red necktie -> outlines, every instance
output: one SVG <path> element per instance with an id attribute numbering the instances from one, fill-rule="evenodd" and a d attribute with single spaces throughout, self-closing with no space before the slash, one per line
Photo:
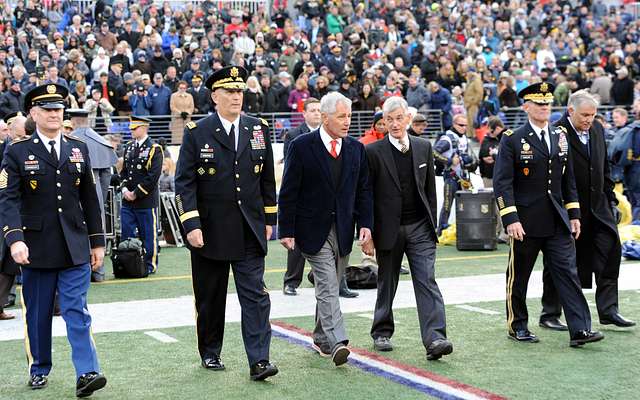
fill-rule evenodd
<path id="1" fill-rule="evenodd" d="M 339 143 L 335 139 L 330 142 L 331 146 L 331 148 L 330 153 L 333 158 L 337 158 L 338 156 L 336 149 L 337 143 Z"/>

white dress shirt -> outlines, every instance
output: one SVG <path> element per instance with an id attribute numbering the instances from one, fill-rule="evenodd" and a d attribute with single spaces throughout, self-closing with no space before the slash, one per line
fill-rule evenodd
<path id="1" fill-rule="evenodd" d="M 542 141 L 541 131 L 544 129 L 545 133 L 545 135 L 544 139 L 548 148 L 551 152 L 550 133 L 549 127 L 548 123 L 544 128 L 540 128 L 533 124 L 533 123 L 529 122 L 535 133 L 540 141 Z"/>
<path id="2" fill-rule="evenodd" d="M 576 132 L 578 137 L 580 141 L 584 146 L 588 145 L 589 139 L 589 132 L 587 131 L 579 131 L 573 124 L 570 118 L 568 118 L 570 124 L 574 131 Z"/>
<path id="3" fill-rule="evenodd" d="M 388 138 L 391 144 L 397 149 L 402 152 L 402 147 L 399 141 L 399 139 L 394 138 L 391 134 L 387 134 Z M 410 142 L 408 136 L 408 135 L 405 131 L 405 137 L 404 135 L 403 141 L 406 147 L 407 151 L 409 150 L 410 146 Z"/>
<path id="4" fill-rule="evenodd" d="M 320 137 L 328 152 L 331 153 L 331 143 L 334 139 L 328 134 L 325 129 L 321 126 L 319 131 L 320 135 Z M 336 154 L 339 155 L 341 150 L 342 144 L 342 138 L 337 138 L 339 139 L 335 139 L 337 141 L 336 148 Z"/>
<path id="5" fill-rule="evenodd" d="M 39 138 L 45 147 L 47 151 L 47 152 L 51 153 L 51 147 L 49 143 L 51 140 L 55 140 L 55 145 L 54 145 L 58 159 L 60 159 L 60 149 L 61 145 L 60 142 L 61 138 L 61 134 L 59 132 L 55 138 L 49 138 L 41 133 L 42 132 L 37 131 L 37 134 Z"/>
<path id="6" fill-rule="evenodd" d="M 229 121 L 225 119 L 219 114 L 218 113 L 219 118 L 222 123 L 224 129 L 228 136 L 230 133 L 231 127 L 233 124 L 234 128 L 235 138 L 234 149 L 238 150 L 237 149 L 238 145 L 239 132 L 239 124 L 240 116 L 239 116 L 233 121 Z"/>
<path id="7" fill-rule="evenodd" d="M 136 141 L 137 146 L 139 149 L 146 140 L 147 140 L 148 136 L 147 134 L 145 137 L 144 135 L 144 138 L 137 140 Z"/>

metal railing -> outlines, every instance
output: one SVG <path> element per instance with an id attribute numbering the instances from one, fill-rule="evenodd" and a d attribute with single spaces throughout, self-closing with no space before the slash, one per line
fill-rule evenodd
<path id="1" fill-rule="evenodd" d="M 229 9 L 236 10 L 244 10 L 244 7 L 248 7 L 251 13 L 255 13 L 261 11 L 268 15 L 271 2 L 268 0 L 216 0 L 211 2 L 216 5 L 220 10 L 229 6 Z M 152 2 L 161 8 L 167 2 L 173 10 L 179 9 L 184 11 L 189 4 L 194 8 L 198 5 L 205 2 L 206 0 L 155 0 Z"/>
<path id="2" fill-rule="evenodd" d="M 155 139 L 165 139 L 168 144 L 179 144 L 184 126 L 188 121 L 176 116 L 146 116 L 152 120 L 149 130 L 149 135 Z M 282 142 L 284 133 L 300 125 L 303 121 L 302 113 L 263 113 L 258 116 L 265 119 L 269 123 L 272 143 Z M 128 116 L 110 116 L 110 124 L 106 127 L 104 118 L 95 118 L 96 123 L 93 129 L 100 134 L 119 134 L 126 138 L 130 137 L 129 120 Z M 355 137 L 359 137 L 372 127 L 374 112 L 370 111 L 353 111 L 349 134 Z M 423 134 L 430 137 L 434 136 L 443 131 L 442 110 L 429 110 L 422 113 L 427 117 L 428 125 Z M 190 121 L 197 121 L 208 115 L 192 115 Z"/>

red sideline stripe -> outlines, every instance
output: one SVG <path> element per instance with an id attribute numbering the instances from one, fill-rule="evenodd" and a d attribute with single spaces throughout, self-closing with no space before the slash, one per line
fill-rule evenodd
<path id="1" fill-rule="evenodd" d="M 468 392 L 480 397 L 490 400 L 508 400 L 508 398 L 459 382 L 450 379 L 425 370 L 390 359 L 364 349 L 356 348 L 350 346 L 349 349 L 353 352 L 360 355 L 411 373 L 452 387 L 461 390 Z M 279 321 L 271 321 L 271 324 L 287 329 L 308 337 L 312 337 L 312 333 L 304 330 L 294 325 Z"/>

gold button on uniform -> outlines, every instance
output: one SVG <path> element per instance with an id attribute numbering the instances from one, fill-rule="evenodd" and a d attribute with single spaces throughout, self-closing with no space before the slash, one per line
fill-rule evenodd
<path id="1" fill-rule="evenodd" d="M 238 187 L 236 188 L 237 192 L 240 192 L 242 190 L 240 189 L 242 188 Z"/>
<path id="2" fill-rule="evenodd" d="M 58 212 L 62 212 L 62 208 L 58 208 Z"/>
<path id="3" fill-rule="evenodd" d="M 59 176 L 60 172 L 61 174 L 60 170 L 56 170 L 56 172 Z"/>
<path id="4" fill-rule="evenodd" d="M 59 194 L 57 197 L 58 200 L 61 200 L 62 198 L 61 194 L 60 196 Z"/>
<path id="5" fill-rule="evenodd" d="M 56 183 L 57 187 L 61 187 L 61 183 L 57 182 L 59 183 Z"/>
<path id="6" fill-rule="evenodd" d="M 240 177 L 240 175 L 239 174 L 235 174 L 236 179 L 239 179 Z"/>
<path id="7" fill-rule="evenodd" d="M 241 200 L 238 200 L 237 204 L 238 203 L 240 206 L 242 204 Z"/>

